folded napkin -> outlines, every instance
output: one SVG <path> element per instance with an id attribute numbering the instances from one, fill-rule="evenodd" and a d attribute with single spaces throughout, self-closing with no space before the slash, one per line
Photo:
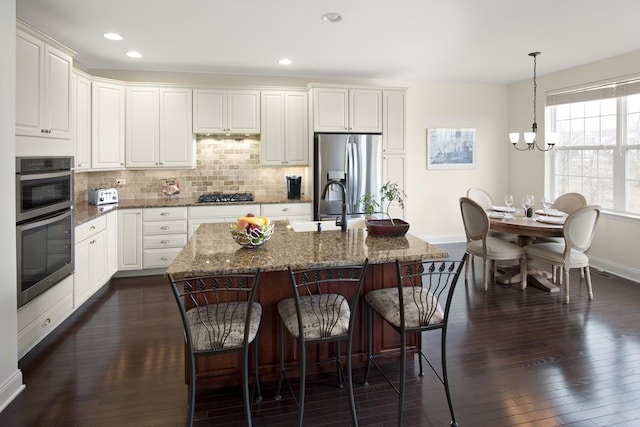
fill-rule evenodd
<path id="1" fill-rule="evenodd" d="M 511 213 L 516 211 L 516 209 L 515 207 L 497 206 L 493 206 L 490 208 L 494 211 L 499 212 L 509 212 Z"/>
<path id="2" fill-rule="evenodd" d="M 567 216 L 567 213 L 564 212 L 559 210 L 553 209 L 549 209 L 545 211 L 544 209 L 540 209 L 535 212 L 536 214 L 548 216 L 561 217 Z"/>
<path id="3" fill-rule="evenodd" d="M 489 214 L 490 219 L 491 218 L 498 219 L 502 219 L 505 217 L 505 213 L 503 212 L 493 212 Z"/>

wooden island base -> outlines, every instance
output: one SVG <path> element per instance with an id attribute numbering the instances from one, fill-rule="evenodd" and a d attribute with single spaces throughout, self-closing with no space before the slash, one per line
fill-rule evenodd
<path id="1" fill-rule="evenodd" d="M 279 350 L 279 317 L 276 304 L 281 300 L 292 297 L 290 279 L 287 271 L 275 271 L 261 273 L 256 299 L 264 307 L 258 337 L 259 365 L 260 380 L 265 382 L 278 380 L 280 359 Z M 366 366 L 366 309 L 362 296 L 371 290 L 396 286 L 396 278 L 395 263 L 369 264 L 362 289 L 353 341 L 352 362 L 354 367 Z M 227 355 L 197 358 L 197 383 L 205 383 L 208 388 L 215 388 L 241 384 L 241 354 L 233 353 Z M 377 355 L 392 352 L 398 349 L 400 342 L 400 335 L 374 315 L 373 324 L 373 353 Z M 309 363 L 330 358 L 335 353 L 335 344 L 329 343 L 307 349 L 307 359 Z M 292 337 L 285 332 L 285 350 L 287 366 L 298 366 L 298 349 Z M 321 371 L 335 372 L 334 366 L 327 364 L 316 366 L 309 366 L 308 373 L 313 374 Z M 408 337 L 408 345 L 415 346 L 416 341 L 415 337 Z M 344 358 L 346 347 L 343 343 L 341 350 Z M 298 375 L 292 370 L 291 375 Z M 254 357 L 251 353 L 250 360 Z"/>

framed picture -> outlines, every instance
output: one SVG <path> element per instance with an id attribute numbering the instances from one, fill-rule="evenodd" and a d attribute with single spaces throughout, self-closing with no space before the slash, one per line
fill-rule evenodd
<path id="1" fill-rule="evenodd" d="M 427 169 L 470 169 L 475 168 L 475 128 L 432 128 L 427 130 Z"/>

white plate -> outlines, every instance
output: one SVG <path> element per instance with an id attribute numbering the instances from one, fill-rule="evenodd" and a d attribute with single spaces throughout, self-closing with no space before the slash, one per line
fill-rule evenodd
<path id="1" fill-rule="evenodd" d="M 545 211 L 544 209 L 536 210 L 536 214 L 547 216 L 558 217 L 563 217 L 568 215 L 565 212 L 554 209 L 549 209 Z"/>
<path id="2" fill-rule="evenodd" d="M 496 212 L 515 212 L 515 207 L 497 206 L 492 206 L 491 209 Z"/>
<path id="3" fill-rule="evenodd" d="M 563 217 L 542 216 L 538 216 L 538 217 L 534 219 L 539 222 L 553 224 L 559 225 L 563 225 L 565 221 L 565 218 Z"/>

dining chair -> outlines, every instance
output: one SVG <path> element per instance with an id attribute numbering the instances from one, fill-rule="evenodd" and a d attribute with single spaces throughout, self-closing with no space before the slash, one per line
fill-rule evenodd
<path id="1" fill-rule="evenodd" d="M 304 415 L 307 361 L 306 350 L 308 346 L 335 343 L 335 356 L 327 360 L 318 361 L 315 363 L 334 363 L 338 374 L 338 386 L 343 389 L 345 381 L 341 363 L 341 342 L 346 340 L 346 378 L 352 422 L 354 426 L 358 425 L 352 382 L 352 341 L 360 293 L 368 263 L 366 259 L 363 263 L 342 266 L 310 268 L 296 270 L 289 268 L 289 274 L 294 298 L 282 299 L 277 306 L 280 319 L 279 327 L 280 345 L 280 374 L 275 398 L 280 401 L 283 380 L 287 382 L 288 387 L 295 399 L 292 387 L 286 375 L 285 356 L 285 348 L 284 329 L 297 341 L 300 376 L 298 407 L 298 426 L 302 427 Z"/>
<path id="2" fill-rule="evenodd" d="M 235 352 L 242 354 L 242 381 L 244 405 L 247 424 L 252 426 L 251 409 L 251 401 L 253 394 L 257 391 L 256 403 L 262 401 L 258 373 L 258 340 L 256 339 L 261 320 L 262 308 L 260 304 L 254 301 L 261 271 L 257 270 L 251 274 L 215 275 L 174 280 L 170 277 L 171 286 L 181 317 L 184 329 L 184 336 L 189 356 L 189 412 L 188 425 L 192 426 L 194 421 L 196 382 L 196 358 L 205 356 L 220 355 Z M 254 384 L 252 397 L 249 393 L 249 346 L 253 342 Z"/>
<path id="3" fill-rule="evenodd" d="M 446 349 L 448 321 L 453 296 L 462 268 L 469 256 L 466 252 L 460 261 L 420 261 L 402 262 L 396 261 L 397 286 L 370 291 L 364 297 L 367 307 L 367 365 L 363 385 L 368 387 L 371 364 L 375 367 L 399 396 L 397 419 L 397 425 L 402 426 L 404 408 L 407 356 L 407 334 L 417 334 L 417 347 L 415 351 L 418 355 L 419 365 L 419 377 L 423 377 L 423 359 L 427 362 L 444 387 L 451 418 L 451 426 L 457 426 L 448 378 Z M 385 370 L 376 363 L 375 358 L 388 357 L 388 353 L 378 356 L 372 356 L 372 328 L 374 311 L 387 324 L 400 334 L 400 373 L 398 386 L 385 374 Z M 423 331 L 440 331 L 440 341 L 441 371 L 439 372 L 429 360 L 423 348 Z"/>
<path id="4" fill-rule="evenodd" d="M 570 214 L 579 209 L 586 206 L 587 204 L 586 198 L 580 193 L 570 192 L 572 193 L 565 193 L 557 197 L 553 202 L 551 208 L 560 211 Z"/>
<path id="5" fill-rule="evenodd" d="M 586 281 L 589 299 L 593 299 L 588 253 L 594 236 L 595 228 L 599 218 L 600 211 L 598 206 L 588 205 L 573 212 L 566 218 L 563 230 L 564 237 L 562 243 L 550 242 L 525 246 L 526 256 L 531 260 L 537 260 L 551 264 L 553 268 L 559 267 L 562 272 L 562 279 L 566 304 L 570 302 L 569 285 L 569 273 L 571 268 L 579 268 Z"/>
<path id="6" fill-rule="evenodd" d="M 479 205 L 487 212 L 492 209 L 495 203 L 491 195 L 485 190 L 481 188 L 477 187 L 469 187 L 465 196 L 474 201 Z M 489 236 L 495 237 L 514 243 L 516 242 L 516 236 L 512 235 L 512 234 L 489 230 Z"/>
<path id="7" fill-rule="evenodd" d="M 460 207 L 467 241 L 466 248 L 466 252 L 471 255 L 483 258 L 483 287 L 486 292 L 488 288 L 488 278 L 491 274 L 495 280 L 494 266 L 496 261 L 518 260 L 520 264 L 521 278 L 521 288 L 525 289 L 527 285 L 527 259 L 523 248 L 514 243 L 495 237 L 489 235 L 489 219 L 484 210 L 479 204 L 467 197 L 462 197 L 460 200 Z M 468 272 L 468 263 L 465 267 L 465 279 Z"/>

